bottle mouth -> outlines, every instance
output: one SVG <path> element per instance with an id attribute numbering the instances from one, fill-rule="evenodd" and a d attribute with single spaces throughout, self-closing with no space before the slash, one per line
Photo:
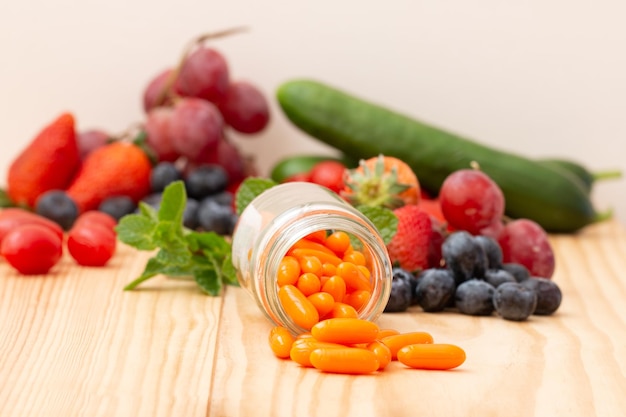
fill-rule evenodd
<path id="1" fill-rule="evenodd" d="M 258 301 L 268 318 L 276 324 L 286 327 L 295 335 L 309 331 L 297 325 L 283 310 L 279 300 L 276 279 L 280 262 L 285 255 L 296 242 L 306 236 L 319 230 L 342 231 L 353 237 L 362 247 L 361 249 L 366 259 L 366 264 L 371 273 L 372 293 L 370 299 L 358 312 L 360 318 L 372 321 L 376 321 L 382 313 L 389 298 L 391 287 L 392 267 L 385 245 L 376 228 L 369 220 L 339 204 L 322 204 L 308 205 L 293 208 L 284 212 L 269 225 L 268 230 L 254 246 L 263 247 L 264 251 L 258 251 L 259 259 L 254 260 L 252 264 L 257 266 L 254 274 L 263 278 L 254 280 Z"/>

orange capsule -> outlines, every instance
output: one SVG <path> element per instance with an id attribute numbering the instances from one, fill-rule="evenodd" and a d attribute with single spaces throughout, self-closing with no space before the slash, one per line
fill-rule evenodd
<path id="1" fill-rule="evenodd" d="M 279 265 L 277 275 L 277 284 L 279 287 L 285 285 L 291 284 L 295 284 L 297 280 L 301 273 L 300 263 L 297 259 L 291 256 L 284 256 Z"/>
<path id="2" fill-rule="evenodd" d="M 357 265 L 357 267 L 359 270 L 367 280 L 370 280 L 371 276 L 371 271 L 364 265 Z"/>
<path id="3" fill-rule="evenodd" d="M 380 340 L 388 336 L 397 335 L 401 333 L 398 330 L 394 329 L 380 329 L 379 333 L 377 337 L 377 340 Z"/>
<path id="4" fill-rule="evenodd" d="M 393 360 L 397 359 L 397 354 L 400 349 L 406 346 L 416 344 L 433 344 L 433 337 L 427 332 L 411 332 L 407 333 L 402 333 L 385 337 L 379 340 L 390 348 L 392 359 Z"/>
<path id="5" fill-rule="evenodd" d="M 353 251 L 349 253 L 346 253 L 343 257 L 343 261 L 352 263 L 358 266 L 362 266 L 366 265 L 366 259 L 363 253 L 359 251 Z"/>
<path id="6" fill-rule="evenodd" d="M 369 301 L 371 297 L 371 292 L 364 290 L 356 290 L 350 293 L 349 293 L 344 296 L 343 303 L 348 304 L 355 308 L 358 311 L 362 309 Z"/>
<path id="7" fill-rule="evenodd" d="M 350 239 L 347 233 L 340 231 L 335 231 L 326 237 L 325 245 L 336 254 L 343 254 L 347 250 L 350 245 Z"/>
<path id="8" fill-rule="evenodd" d="M 269 341 L 270 347 L 276 357 L 280 358 L 289 358 L 290 354 L 291 347 L 295 340 L 294 336 L 285 328 L 281 326 L 276 326 L 271 329 L 269 336 Z"/>
<path id="9" fill-rule="evenodd" d="M 315 307 L 319 313 L 319 317 L 323 317 L 327 315 L 333 308 L 335 303 L 333 297 L 329 294 L 321 291 L 312 294 L 307 297 Z"/>
<path id="10" fill-rule="evenodd" d="M 321 243 L 325 242 L 327 236 L 327 232 L 324 230 L 317 230 L 319 231 L 313 232 L 304 237 L 304 239 L 305 239 Z"/>
<path id="11" fill-rule="evenodd" d="M 312 273 L 320 276 L 322 269 L 322 263 L 318 257 L 310 255 L 304 256 L 300 256 L 294 255 L 299 259 L 301 271 L 303 273 Z"/>
<path id="12" fill-rule="evenodd" d="M 372 291 L 371 285 L 369 281 L 361 272 L 356 265 L 350 262 L 341 262 L 337 267 L 337 275 L 341 277 L 345 282 L 348 289 L 361 290 Z"/>
<path id="13" fill-rule="evenodd" d="M 326 280 L 322 286 L 321 291 L 325 292 L 330 294 L 336 302 L 341 302 L 346 294 L 346 284 L 344 280 L 339 275 L 334 275 Z"/>
<path id="14" fill-rule="evenodd" d="M 391 361 L 391 352 L 389 348 L 383 343 L 377 340 L 367 344 L 366 348 L 371 351 L 375 354 L 379 362 L 379 370 L 384 369 Z"/>
<path id="15" fill-rule="evenodd" d="M 336 265 L 327 262 L 322 264 L 322 275 L 330 277 L 331 276 L 336 275 Z"/>
<path id="16" fill-rule="evenodd" d="M 365 374 L 372 373 L 379 369 L 379 363 L 377 357 L 372 351 L 365 349 L 349 347 L 344 347 L 340 348 L 318 348 L 312 351 L 309 359 L 311 363 L 315 368 L 325 372 L 345 374 Z"/>
<path id="17" fill-rule="evenodd" d="M 358 318 L 358 313 L 354 307 L 344 303 L 339 302 L 335 302 L 333 308 L 329 314 L 324 318 Z"/>
<path id="18" fill-rule="evenodd" d="M 323 244 L 309 239 L 304 238 L 299 240 L 291 247 L 290 251 L 293 251 L 295 249 L 310 249 L 326 253 L 330 255 L 336 256 L 334 252 Z"/>
<path id="19" fill-rule="evenodd" d="M 321 287 L 320 278 L 316 274 L 309 272 L 305 272 L 297 279 L 296 286 L 306 297 L 319 291 Z"/>
<path id="20" fill-rule="evenodd" d="M 337 265 L 342 262 L 342 259 L 333 254 L 329 254 L 325 252 L 313 249 L 301 248 L 297 248 L 289 251 L 289 255 L 299 258 L 310 256 L 316 257 L 320 262 L 325 263 L 330 263 L 334 265 Z"/>
<path id="21" fill-rule="evenodd" d="M 356 318 L 331 318 L 320 321 L 311 328 L 311 334 L 318 340 L 328 342 L 346 344 L 352 344 L 369 343 L 375 340 L 379 331 L 379 327 L 374 323 L 367 320 Z"/>
<path id="22" fill-rule="evenodd" d="M 278 289 L 279 301 L 285 312 L 297 325 L 307 330 L 311 329 L 312 326 L 319 321 L 319 315 L 315 307 L 304 295 L 299 289 L 292 285 L 286 285 Z"/>
<path id="23" fill-rule="evenodd" d="M 451 369 L 459 366 L 465 361 L 466 357 L 465 351 L 456 345 L 448 344 L 412 344 L 401 348 L 397 353 L 397 360 L 409 367 L 418 369 L 441 370 Z"/>
<path id="24" fill-rule="evenodd" d="M 292 345 L 289 355 L 290 359 L 302 366 L 308 367 L 312 367 L 310 356 L 314 350 L 322 347 L 327 349 L 344 348 L 345 346 L 338 344 L 317 341 L 313 337 L 296 340 Z"/>

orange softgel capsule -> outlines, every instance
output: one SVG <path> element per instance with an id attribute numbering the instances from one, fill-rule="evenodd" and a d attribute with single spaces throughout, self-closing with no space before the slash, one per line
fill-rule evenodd
<path id="1" fill-rule="evenodd" d="M 396 335 L 392 335 L 382 338 L 381 342 L 388 346 L 390 350 L 392 355 L 392 359 L 397 359 L 397 354 L 400 349 L 408 345 L 419 344 L 428 344 L 433 343 L 433 337 L 429 333 L 425 332 L 410 332 L 406 333 L 401 333 Z"/>
<path id="2" fill-rule="evenodd" d="M 379 331 L 379 326 L 370 321 L 356 318 L 332 318 L 326 320 L 320 321 L 311 328 L 311 333 L 313 337 L 320 341 L 344 344 L 348 345 L 352 344 L 369 343 L 375 341 Z"/>
<path id="3" fill-rule="evenodd" d="M 270 347 L 272 351 L 277 357 L 282 359 L 289 358 L 290 354 L 290 351 L 295 340 L 295 338 L 285 327 L 277 326 L 272 328 L 269 335 L 269 341 Z"/>
<path id="4" fill-rule="evenodd" d="M 402 363 L 412 368 L 434 370 L 445 370 L 455 368 L 463 364 L 466 358 L 465 351 L 456 345 L 448 344 L 413 344 L 402 347 L 397 353 L 397 359 Z"/>
<path id="5" fill-rule="evenodd" d="M 312 351 L 309 358 L 312 365 L 316 368 L 325 372 L 347 374 L 365 374 L 372 373 L 378 370 L 380 366 L 378 359 L 375 353 L 367 349 L 351 347 L 333 348 L 326 348 L 320 347 Z"/>
<path id="6" fill-rule="evenodd" d="M 284 310 L 297 325 L 308 330 L 319 321 L 319 314 L 316 308 L 298 288 L 293 285 L 286 285 L 280 288 L 278 294 L 280 303 Z"/>

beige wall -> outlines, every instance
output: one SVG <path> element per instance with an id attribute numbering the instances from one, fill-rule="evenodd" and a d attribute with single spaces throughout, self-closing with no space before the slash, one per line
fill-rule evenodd
<path id="1" fill-rule="evenodd" d="M 5 173 L 7 165 L 40 127 L 65 109 L 75 113 L 80 128 L 102 127 L 116 132 L 141 119 L 140 94 L 148 78 L 176 60 L 183 45 L 197 33 L 242 25 L 250 25 L 250 32 L 214 42 L 230 61 L 233 77 L 254 80 L 270 97 L 281 82 L 293 77 L 315 77 L 415 116 L 492 145 L 533 156 L 560 156 L 580 160 L 593 169 L 620 168 L 626 173 L 626 53 L 625 1 L 545 1 L 449 0 L 413 1 L 323 0 L 311 1 L 281 0 L 178 1 L 116 0 L 100 1 L 72 0 L 24 1 L 0 5 L 0 169 Z M 270 129 L 255 139 L 238 139 L 245 151 L 257 155 L 259 167 L 265 172 L 281 156 L 302 151 L 331 151 L 290 127 L 272 100 L 274 115 Z M 600 208 L 614 207 L 620 219 L 626 223 L 626 182 L 622 180 L 600 185 L 593 194 Z"/>

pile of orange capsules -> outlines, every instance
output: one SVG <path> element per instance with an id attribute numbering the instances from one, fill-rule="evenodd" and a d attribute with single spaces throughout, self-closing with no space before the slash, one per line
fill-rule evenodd
<path id="1" fill-rule="evenodd" d="M 365 374 L 383 370 L 391 361 L 396 360 L 411 368 L 444 370 L 458 367 L 465 361 L 466 355 L 460 347 L 449 344 L 434 343 L 431 334 L 424 332 L 401 333 L 392 329 L 380 329 L 376 323 L 358 318 L 358 312 L 370 299 L 372 289 L 369 270 L 363 253 L 353 248 L 346 232 L 338 231 L 328 234 L 322 230 L 304 237 L 291 247 L 281 261 L 277 276 L 279 300 L 284 311 L 297 324 L 310 332 L 295 336 L 282 326 L 273 327 L 269 336 L 270 347 L 277 358 L 290 359 L 303 367 L 313 367 L 326 372 L 349 374 Z"/>

